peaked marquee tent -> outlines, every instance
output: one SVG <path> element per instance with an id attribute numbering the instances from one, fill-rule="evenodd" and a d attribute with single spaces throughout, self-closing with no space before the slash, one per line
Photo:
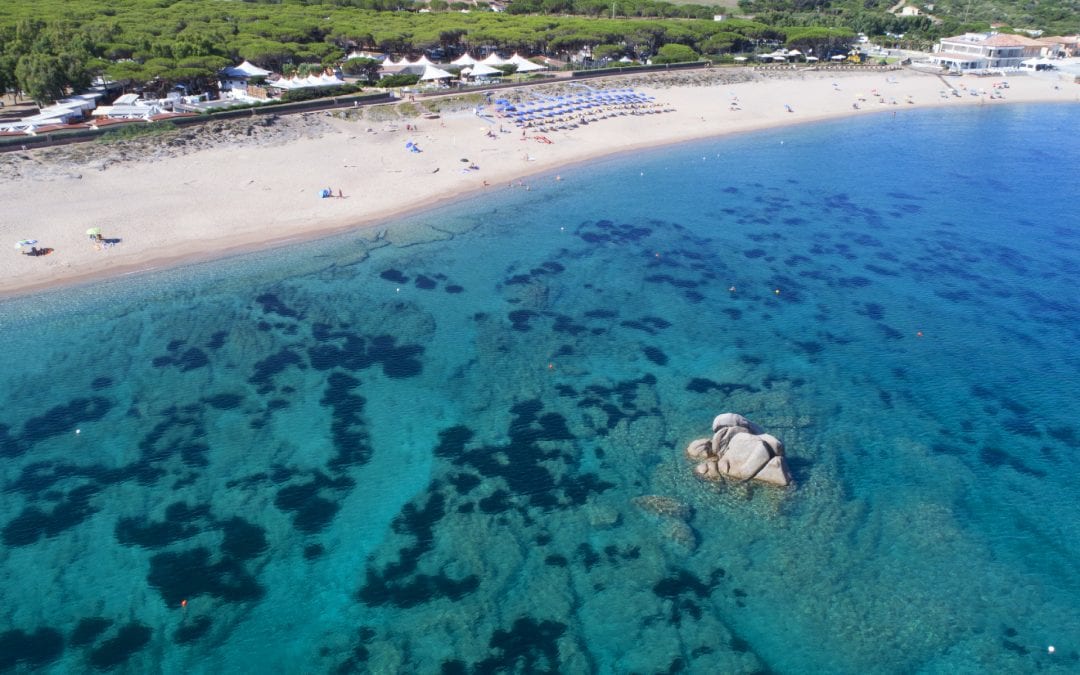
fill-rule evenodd
<path id="1" fill-rule="evenodd" d="M 237 66 L 230 67 L 223 70 L 222 74 L 227 77 L 239 79 L 246 79 L 254 77 L 265 77 L 271 74 L 271 71 L 262 69 L 245 60 Z"/>
<path id="2" fill-rule="evenodd" d="M 540 70 L 545 70 L 546 66 L 536 64 L 522 57 L 516 53 L 506 62 L 517 66 L 517 72 L 530 72 Z"/>
<path id="3" fill-rule="evenodd" d="M 450 73 L 432 65 L 429 65 L 425 67 L 424 73 L 420 77 L 420 81 L 432 81 L 436 80 L 449 79 L 454 76 Z"/>
<path id="4" fill-rule="evenodd" d="M 502 71 L 497 70 L 497 69 L 479 62 L 477 65 L 472 66 L 468 73 L 469 76 L 474 77 L 502 76 L 503 75 Z"/>

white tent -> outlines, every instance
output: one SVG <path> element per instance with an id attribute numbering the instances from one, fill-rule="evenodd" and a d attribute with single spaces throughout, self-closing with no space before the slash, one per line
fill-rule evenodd
<path id="1" fill-rule="evenodd" d="M 395 62 L 391 59 L 386 65 L 393 66 L 407 66 L 411 64 L 405 56 L 402 56 L 399 61 Z"/>
<path id="2" fill-rule="evenodd" d="M 545 70 L 546 66 L 536 64 L 522 57 L 515 53 L 508 61 L 509 64 L 517 65 L 517 72 L 529 72 L 539 70 Z"/>
<path id="3" fill-rule="evenodd" d="M 424 73 L 420 77 L 420 81 L 430 81 L 453 78 L 452 74 L 434 66 L 430 65 L 425 67 Z"/>
<path id="4" fill-rule="evenodd" d="M 346 60 L 358 58 L 362 58 L 375 60 L 381 63 L 386 61 L 388 57 L 384 54 L 362 51 L 356 51 L 354 50 L 346 56 Z"/>
<path id="5" fill-rule="evenodd" d="M 223 75 L 235 78 L 239 78 L 264 77 L 270 75 L 271 71 L 265 70 L 258 67 L 245 60 L 237 66 L 227 68 L 223 70 Z"/>
<path id="6" fill-rule="evenodd" d="M 289 90 L 306 88 L 320 86 L 339 86 L 346 83 L 335 76 L 324 73 L 318 76 L 314 74 L 304 78 L 294 76 L 291 78 L 281 78 L 275 81 L 268 82 L 269 86 L 283 90 Z"/>
<path id="7" fill-rule="evenodd" d="M 489 66 L 496 66 L 505 65 L 509 62 L 501 58 L 494 52 L 493 52 L 480 62 Z"/>
<path id="8" fill-rule="evenodd" d="M 432 66 L 436 65 L 425 56 L 427 55 L 423 55 L 410 65 L 424 66 L 426 67 L 428 66 Z"/>
<path id="9" fill-rule="evenodd" d="M 501 76 L 504 74 L 495 68 L 486 65 L 482 63 L 479 63 L 472 67 L 469 73 L 470 76 L 475 77 Z"/>
<path id="10" fill-rule="evenodd" d="M 463 67 L 468 66 L 472 66 L 479 63 L 467 53 L 466 53 L 461 56 L 452 62 L 452 65 L 461 66 Z"/>
<path id="11" fill-rule="evenodd" d="M 809 62 L 815 62 L 819 60 L 818 57 L 809 56 L 805 59 Z"/>

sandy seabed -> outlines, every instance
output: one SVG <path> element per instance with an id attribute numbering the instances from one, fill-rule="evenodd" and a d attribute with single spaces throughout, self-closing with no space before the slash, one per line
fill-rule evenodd
<path id="1" fill-rule="evenodd" d="M 529 129 L 525 135 L 508 121 L 485 122 L 468 109 L 443 114 L 439 119 L 393 119 L 394 111 L 365 110 L 353 120 L 342 114 L 314 113 L 279 121 L 294 133 L 278 133 L 272 142 L 257 142 L 260 118 L 252 118 L 248 129 L 192 150 L 175 151 L 163 137 L 157 150 L 147 153 L 147 143 L 79 146 L 84 162 L 69 162 L 70 150 L 35 150 L 8 157 L 0 183 L 0 239 L 11 243 L 31 237 L 53 252 L 36 258 L 8 250 L 0 269 L 0 295 L 16 295 L 111 275 L 127 274 L 382 223 L 398 215 L 467 195 L 482 200 L 485 191 L 528 188 L 530 181 L 555 180 L 559 167 L 613 154 L 739 132 L 860 115 L 902 114 L 911 109 L 933 106 L 998 105 L 1021 102 L 1078 102 L 1080 87 L 1056 79 L 1030 76 L 1011 77 L 1002 98 L 970 94 L 971 90 L 992 92 L 996 78 L 944 78 L 908 70 L 868 72 L 790 71 L 763 72 L 711 70 L 587 81 L 589 87 L 632 87 L 655 98 L 657 113 L 616 116 L 574 129 L 543 132 Z M 94 245 L 85 234 L 89 227 L 101 227 L 103 236 L 120 242 L 110 246 Z M 531 87 L 518 93 L 522 99 L 552 93 Z M 568 93 L 584 91 L 564 82 L 550 86 Z M 324 187 L 345 198 L 319 198 Z M 109 161 L 84 161 L 96 152 L 109 157 Z M 418 154 L 405 149 L 410 140 L 421 148 Z M 961 96 L 946 94 L 951 85 Z"/>

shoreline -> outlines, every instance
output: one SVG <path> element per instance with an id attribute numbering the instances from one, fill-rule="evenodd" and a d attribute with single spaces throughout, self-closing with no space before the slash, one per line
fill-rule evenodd
<path id="1" fill-rule="evenodd" d="M 603 158 L 735 134 L 790 127 L 851 117 L 929 108 L 1076 102 L 1080 87 L 1025 75 L 1011 80 L 1005 99 L 988 101 L 976 95 L 942 100 L 939 91 L 946 86 L 937 76 L 901 70 L 874 74 L 796 71 L 792 76 L 757 79 L 746 83 L 679 84 L 687 78 L 611 78 L 613 86 L 634 86 L 675 111 L 595 122 L 575 130 L 529 134 L 529 141 L 520 140 L 521 131 L 503 120 L 512 133 L 489 137 L 479 132 L 498 129 L 467 111 L 448 114 L 439 120 L 398 119 L 401 124 L 415 122 L 423 131 L 392 129 L 395 120 L 328 118 L 320 135 L 258 146 L 220 142 L 210 148 L 155 160 L 125 160 L 121 165 L 89 173 L 71 175 L 72 167 L 51 165 L 57 176 L 0 180 L 0 198 L 8 205 L 0 230 L 12 242 L 31 236 L 57 250 L 45 258 L 23 256 L 8 250 L 17 259 L 0 267 L 0 300 L 265 250 L 361 229 L 388 227 L 393 221 Z M 86 227 L 101 226 L 105 237 L 119 237 L 123 242 L 110 249 L 95 251 L 85 238 Z M 875 100 L 853 108 L 853 97 L 879 87 L 897 104 L 879 104 Z M 320 184 L 344 190 L 347 199 L 321 199 L 315 193 Z M 299 177 L 323 170 L 328 176 L 298 186 Z M 348 153 L 340 167 L 327 167 L 332 152 Z M 950 82 L 949 85 L 991 86 L 992 79 Z M 402 150 L 408 138 L 425 149 L 416 155 Z M 481 168 L 476 172 L 453 171 L 467 161 Z M 532 136 L 551 136 L 553 144 L 534 143 Z"/>

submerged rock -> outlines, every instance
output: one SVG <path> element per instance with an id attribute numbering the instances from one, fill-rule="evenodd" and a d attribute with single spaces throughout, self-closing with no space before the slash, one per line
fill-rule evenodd
<path id="1" fill-rule="evenodd" d="M 740 480 L 756 480 L 779 486 L 787 486 L 793 482 L 786 463 L 784 444 L 776 437 L 766 433 L 762 428 L 741 415 L 734 413 L 723 413 L 715 417 L 712 427 L 714 432 L 711 438 L 694 440 L 686 448 L 686 457 L 697 462 L 694 468 L 695 475 L 707 480 L 718 480 L 724 476 Z"/>
<path id="2" fill-rule="evenodd" d="M 692 527 L 687 523 L 681 520 L 673 519 L 666 519 L 663 524 L 662 531 L 663 536 L 684 550 L 688 553 L 692 552 L 697 548 L 698 542 L 696 533 Z"/>
<path id="3" fill-rule="evenodd" d="M 690 507 L 686 504 L 675 499 L 659 495 L 643 495 L 632 499 L 632 502 L 639 508 L 647 512 L 684 521 L 690 518 L 692 512 Z"/>

